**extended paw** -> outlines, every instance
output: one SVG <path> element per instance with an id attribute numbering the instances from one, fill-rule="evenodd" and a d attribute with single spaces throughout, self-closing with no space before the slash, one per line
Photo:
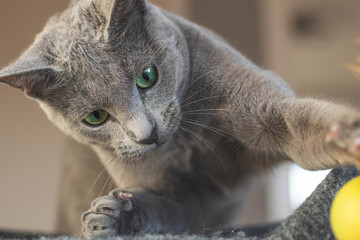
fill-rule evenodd
<path id="1" fill-rule="evenodd" d="M 85 238 L 101 238 L 114 237 L 120 234 L 134 234 L 140 230 L 140 221 L 137 214 L 135 201 L 131 194 L 119 191 L 120 190 L 114 190 L 107 196 L 98 198 L 92 202 L 91 209 L 86 212 L 82 215 L 82 233 Z"/>
<path id="2" fill-rule="evenodd" d="M 352 121 L 350 122 L 338 122 L 332 125 L 330 130 L 326 136 L 325 142 L 337 148 L 337 151 L 335 151 L 334 160 L 340 165 L 355 165 L 360 170 L 360 121 Z"/>

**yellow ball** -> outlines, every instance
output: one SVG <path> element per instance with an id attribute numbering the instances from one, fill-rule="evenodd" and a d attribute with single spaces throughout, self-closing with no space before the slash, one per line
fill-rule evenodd
<path id="1" fill-rule="evenodd" d="M 341 240 L 360 240 L 360 176 L 351 180 L 342 187 L 339 191 L 335 197 L 331 206 L 330 213 L 330 223 L 336 239 Z"/>

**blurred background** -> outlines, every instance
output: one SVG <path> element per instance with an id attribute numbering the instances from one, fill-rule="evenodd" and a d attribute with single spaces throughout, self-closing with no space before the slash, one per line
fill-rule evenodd
<path id="1" fill-rule="evenodd" d="M 232 45 L 257 64 L 275 72 L 286 80 L 299 96 L 314 96 L 350 104 L 356 107 L 360 106 L 360 84 L 345 65 L 352 62 L 360 52 L 360 45 L 355 44 L 360 35 L 360 1 L 356 0 L 339 1 L 335 0 L 220 0 L 153 0 L 154 3 L 200 24 L 208 27 L 228 40 Z M 40 231 L 50 232 L 54 230 L 56 204 L 62 146 L 65 136 L 47 120 L 45 115 L 39 108 L 36 102 L 26 98 L 22 92 L 4 85 L 0 86 L 0 229 Z M 290 164 L 271 171 L 266 176 L 258 176 L 245 208 L 238 220 L 238 224 L 247 224 L 269 222 L 284 218 L 306 198 L 327 172 L 306 172 Z M 0 67 L 4 67 L 18 56 L 29 45 L 51 15 L 66 8 L 68 2 L 56 0 L 18 0 L 14 1 L 0 1 Z"/>

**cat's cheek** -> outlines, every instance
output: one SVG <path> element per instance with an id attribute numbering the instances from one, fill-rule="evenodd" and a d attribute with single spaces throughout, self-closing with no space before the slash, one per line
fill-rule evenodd
<path id="1" fill-rule="evenodd" d="M 84 126 L 74 126 L 69 123 L 64 117 L 64 116 L 55 110 L 48 104 L 44 102 L 40 101 L 38 101 L 39 104 L 41 108 L 45 113 L 50 121 L 54 123 L 59 129 L 67 135 L 73 138 L 79 142 L 85 144 L 90 144 L 95 145 L 104 144 L 106 141 L 99 141 L 99 139 L 106 139 L 107 143 L 111 137 L 109 136 L 96 137 L 96 134 L 89 134 L 89 131 L 84 130 Z"/>
<path id="2" fill-rule="evenodd" d="M 64 119 L 63 115 L 56 111 L 48 104 L 42 101 L 38 100 L 37 101 L 41 109 L 44 111 L 49 120 L 55 124 L 58 128 L 66 134 L 70 136 L 73 136 L 74 135 L 72 129 L 69 125 L 65 118 Z"/>

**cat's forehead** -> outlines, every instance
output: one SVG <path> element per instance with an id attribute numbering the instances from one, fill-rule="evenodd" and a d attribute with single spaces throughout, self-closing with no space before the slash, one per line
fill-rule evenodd
<path id="1" fill-rule="evenodd" d="M 103 51 L 105 44 L 103 28 L 100 23 L 95 29 L 92 21 L 81 7 L 77 6 L 64 12 L 64 13 L 53 16 L 48 22 L 42 33 L 38 34 L 37 41 L 40 46 L 41 46 L 42 54 L 52 62 L 65 66 L 76 62 L 86 57 L 90 58 L 93 56 L 99 55 L 99 51 Z"/>
<path id="2" fill-rule="evenodd" d="M 116 44 L 116 50 L 108 40 L 106 34 L 106 22 L 104 18 L 91 4 L 87 5 L 82 4 L 74 6 L 63 13 L 55 16 L 50 19 L 43 32 L 38 36 L 37 40 L 43 55 L 54 64 L 71 71 L 83 69 L 87 71 L 92 70 L 101 70 L 101 68 L 112 65 L 115 60 L 120 67 L 127 65 L 136 66 L 135 59 L 142 58 L 143 61 L 145 55 L 152 56 L 148 51 L 151 49 L 145 35 L 137 37 L 134 34 L 130 40 L 129 36 L 136 30 L 133 25 L 124 28 Z M 131 67 L 127 70 L 131 70 Z"/>

